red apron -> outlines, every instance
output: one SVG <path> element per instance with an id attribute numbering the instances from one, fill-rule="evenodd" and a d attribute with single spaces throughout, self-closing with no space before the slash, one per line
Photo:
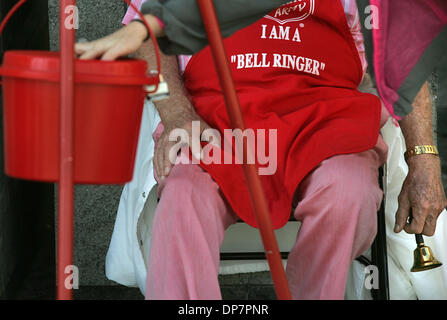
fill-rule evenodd
<path id="1" fill-rule="evenodd" d="M 254 129 L 256 143 L 260 143 L 257 129 L 265 129 L 266 155 L 273 154 L 275 148 L 269 148 L 271 139 L 276 139 L 277 150 L 276 163 L 277 168 L 274 174 L 260 176 L 268 202 L 274 229 L 282 227 L 289 220 L 294 193 L 301 180 L 323 160 L 335 155 L 361 152 L 373 148 L 378 140 L 381 104 L 377 96 L 358 92 L 357 88 L 363 76 L 360 59 L 340 1 L 328 0 L 296 0 L 280 7 L 254 24 L 235 33 L 232 37 L 224 39 L 247 128 Z M 222 133 L 231 127 L 209 46 L 192 57 L 184 73 L 185 84 L 197 112 L 209 125 Z M 216 181 L 235 213 L 251 226 L 257 227 L 241 164 L 200 164 Z M 277 138 L 269 135 L 269 129 L 276 129 Z"/>

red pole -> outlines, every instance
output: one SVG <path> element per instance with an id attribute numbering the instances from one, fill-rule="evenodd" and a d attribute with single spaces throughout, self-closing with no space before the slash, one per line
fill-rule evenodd
<path id="1" fill-rule="evenodd" d="M 60 100 L 60 176 L 58 194 L 58 219 L 57 266 L 57 300 L 72 300 L 72 290 L 65 285 L 66 273 L 66 267 L 73 264 L 73 184 L 74 138 L 74 73 L 75 57 L 74 53 L 75 31 L 74 27 L 65 10 L 71 6 L 75 6 L 76 0 L 60 0 L 60 7 Z M 70 22 L 70 26 L 65 24 Z"/>
<path id="2" fill-rule="evenodd" d="M 244 160 L 243 167 L 252 204 L 260 231 L 278 299 L 283 300 L 290 300 L 291 296 L 283 266 L 272 224 L 265 195 L 257 171 L 257 165 L 245 164 Z M 229 62 L 227 56 L 217 18 L 212 0 L 198 0 L 198 2 L 214 59 L 215 64 L 220 81 L 226 103 L 227 110 L 233 128 L 238 128 L 245 131 L 245 125 L 234 83 Z M 244 154 L 251 151 L 244 150 Z"/>

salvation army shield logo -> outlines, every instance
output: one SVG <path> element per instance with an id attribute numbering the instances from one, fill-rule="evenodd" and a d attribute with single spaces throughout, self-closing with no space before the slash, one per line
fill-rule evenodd
<path id="1" fill-rule="evenodd" d="M 283 25 L 289 22 L 293 22 L 300 21 L 304 20 L 314 13 L 315 7 L 315 0 L 294 0 L 280 7 L 273 11 L 268 15 L 264 17 L 275 21 L 282 25 Z"/>

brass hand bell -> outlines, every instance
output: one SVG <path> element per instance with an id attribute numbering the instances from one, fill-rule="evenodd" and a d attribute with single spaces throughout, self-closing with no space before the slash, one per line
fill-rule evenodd
<path id="1" fill-rule="evenodd" d="M 422 234 L 415 234 L 416 244 L 417 242 L 417 247 L 414 251 L 414 263 L 412 269 L 411 267 L 411 272 L 417 272 L 424 271 L 436 268 L 442 266 L 442 263 L 435 258 L 432 251 L 430 247 L 426 246 L 424 243 L 424 239 Z M 412 220 L 412 210 L 410 208 L 409 224 Z"/>

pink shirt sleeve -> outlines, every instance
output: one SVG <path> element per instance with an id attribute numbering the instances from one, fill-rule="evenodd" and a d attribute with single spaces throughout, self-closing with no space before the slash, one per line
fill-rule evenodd
<path id="1" fill-rule="evenodd" d="M 352 36 L 356 45 L 362 65 L 363 71 L 365 73 L 368 65 L 366 56 L 366 52 L 364 44 L 364 40 L 361 28 L 360 22 L 360 18 L 357 5 L 355 0 L 339 0 L 342 2 L 347 20 L 348 25 L 351 31 Z"/>
<path id="2" fill-rule="evenodd" d="M 138 18 L 138 15 L 133 8 L 129 7 L 122 21 L 123 26 L 124 25 L 128 25 L 127 24 L 134 19 Z M 140 9 L 142 5 L 146 0 L 131 0 L 132 4 L 136 6 L 136 7 Z"/>
<path id="3" fill-rule="evenodd" d="M 131 7 L 129 7 L 122 21 L 123 26 L 124 25 L 128 25 L 127 24 L 134 19 L 138 19 L 139 17 L 138 13 Z M 146 0 L 131 0 L 132 4 L 136 6 L 136 7 L 140 9 L 142 5 L 142 4 L 146 2 Z M 165 26 L 162 20 L 155 16 L 155 18 L 163 29 Z"/>

